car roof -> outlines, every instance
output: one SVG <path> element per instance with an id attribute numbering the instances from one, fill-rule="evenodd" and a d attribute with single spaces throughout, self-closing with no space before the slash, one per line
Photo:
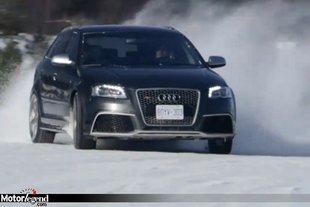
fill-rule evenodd
<path id="1" fill-rule="evenodd" d="M 87 33 L 106 32 L 115 32 L 119 31 L 128 32 L 154 32 L 154 33 L 158 32 L 163 33 L 161 32 L 168 33 L 179 33 L 177 30 L 171 27 L 161 27 L 141 26 L 134 26 L 114 25 L 87 25 L 89 26 L 85 26 L 75 27 L 66 28 L 62 31 L 64 31 L 69 29 L 78 30 L 83 33 Z"/>

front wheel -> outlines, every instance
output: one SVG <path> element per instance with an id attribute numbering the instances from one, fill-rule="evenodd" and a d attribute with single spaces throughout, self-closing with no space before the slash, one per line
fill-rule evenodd
<path id="1" fill-rule="evenodd" d="M 225 139 L 214 139 L 208 140 L 209 150 L 210 153 L 217 154 L 230 154 L 232 149 L 233 142 L 233 138 L 229 138 Z"/>
<path id="2" fill-rule="evenodd" d="M 95 149 L 96 147 L 96 141 L 87 136 L 83 135 L 83 121 L 82 110 L 78 95 L 77 93 L 74 98 L 73 105 L 73 111 L 72 109 L 73 115 L 73 133 L 74 145 L 76 149 Z"/>
<path id="3" fill-rule="evenodd" d="M 38 98 L 36 94 L 32 94 L 30 101 L 29 120 L 29 130 L 32 142 L 35 143 L 52 143 L 54 142 L 55 134 L 56 133 L 52 132 L 41 129 L 41 113 Z"/>

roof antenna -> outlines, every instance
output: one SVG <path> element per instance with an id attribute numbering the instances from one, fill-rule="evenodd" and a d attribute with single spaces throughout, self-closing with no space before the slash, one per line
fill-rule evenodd
<path id="1" fill-rule="evenodd" d="M 166 26 L 163 28 L 166 28 L 170 30 L 176 31 L 176 29 L 174 27 L 170 26 Z"/>

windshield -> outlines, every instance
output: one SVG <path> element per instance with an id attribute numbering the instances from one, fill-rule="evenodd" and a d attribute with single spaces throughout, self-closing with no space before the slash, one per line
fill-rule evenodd
<path id="1" fill-rule="evenodd" d="M 110 33 L 84 34 L 81 57 L 81 62 L 82 66 L 117 66 L 128 67 L 132 66 L 137 67 L 141 66 L 144 67 L 159 67 L 172 66 L 184 67 L 193 66 L 200 67 L 203 65 L 200 56 L 189 42 L 182 35 L 173 33 L 154 33 L 132 32 L 114 32 Z"/>

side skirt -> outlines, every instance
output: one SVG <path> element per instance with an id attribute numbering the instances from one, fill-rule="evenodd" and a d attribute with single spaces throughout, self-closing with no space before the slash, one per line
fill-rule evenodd
<path id="1" fill-rule="evenodd" d="M 64 130 L 65 126 L 67 126 L 67 121 L 54 119 L 47 118 L 43 118 L 42 116 L 41 121 L 42 124 L 40 128 L 44 130 L 60 133 L 66 132 Z"/>

